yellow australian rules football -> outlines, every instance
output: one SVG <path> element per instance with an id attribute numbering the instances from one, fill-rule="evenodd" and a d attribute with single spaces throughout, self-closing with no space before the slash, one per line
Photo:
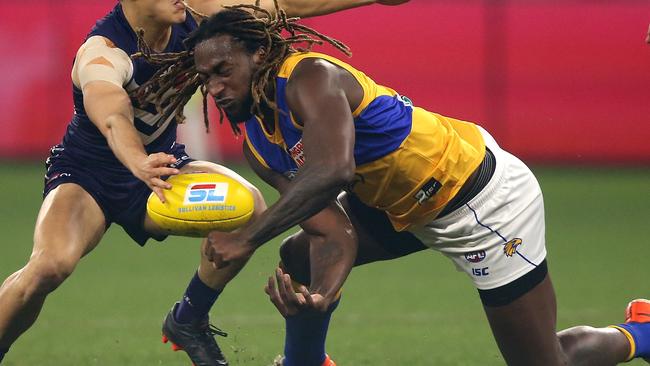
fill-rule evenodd
<path id="1" fill-rule="evenodd" d="M 147 213 L 153 221 L 170 235 L 205 237 L 212 230 L 227 232 L 239 228 L 249 220 L 254 210 L 254 200 L 251 191 L 235 179 L 220 174 L 194 173 L 192 174 L 181 174 L 172 176 L 167 180 L 173 187 L 169 190 L 163 190 L 166 202 L 162 203 L 158 197 L 152 192 L 147 200 Z"/>

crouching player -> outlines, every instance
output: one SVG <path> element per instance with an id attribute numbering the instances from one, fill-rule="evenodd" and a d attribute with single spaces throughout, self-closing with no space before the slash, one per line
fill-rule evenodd
<path id="1" fill-rule="evenodd" d="M 212 13 L 231 0 L 120 0 L 109 14 L 96 24 L 77 53 L 72 71 L 74 114 L 61 143 L 53 147 L 47 160 L 43 203 L 36 223 L 32 255 L 24 267 L 7 278 L 0 289 L 0 362 L 17 338 L 34 323 L 48 294 L 55 290 L 74 270 L 80 259 L 94 249 L 112 222 L 122 226 L 132 239 L 143 246 L 150 237 L 160 241 L 169 233 L 156 226 L 145 213 L 145 203 L 151 191 L 164 201 L 164 190 L 171 186 L 160 177 L 198 171 L 228 175 L 249 188 L 254 194 L 256 210 L 261 211 L 266 207 L 259 191 L 231 170 L 213 163 L 193 160 L 185 153 L 184 146 L 176 142 L 177 123 L 182 122 L 182 108 L 195 89 L 190 80 L 177 79 L 161 88 L 151 87 L 149 80 L 165 71 L 158 62 L 166 54 L 186 51 L 182 41 L 196 28 L 201 13 Z M 213 337 L 215 333 L 208 323 L 208 311 L 226 284 L 247 261 L 243 258 L 228 268 L 216 270 L 202 254 L 200 264 L 181 301 L 175 305 L 164 321 L 164 335 L 186 351 L 196 365 L 227 365 L 226 361 Z M 291 11 L 291 15 L 307 16 L 327 13 L 375 2 L 366 0 L 345 0 L 334 2 L 323 0 L 281 0 Z M 128 55 L 135 53 L 145 43 L 145 58 L 131 60 Z M 273 1 L 264 0 L 262 4 L 273 11 Z M 138 29 L 143 29 L 144 38 L 137 36 Z M 198 10 L 190 14 L 188 4 Z M 201 253 L 205 252 L 206 240 L 203 240 Z"/>
<path id="2" fill-rule="evenodd" d="M 443 253 L 471 278 L 478 290 L 494 337 L 508 365 L 612 365 L 637 357 L 650 357 L 650 303 L 643 300 L 631 302 L 627 323 L 610 328 L 577 327 L 556 333 L 556 298 L 546 264 L 544 208 L 541 190 L 530 169 L 518 159 L 501 148 L 488 132 L 477 125 L 432 113 L 414 106 L 410 100 L 391 89 L 377 84 L 357 69 L 333 57 L 311 52 L 297 52 L 290 44 L 313 37 L 310 42 L 330 41 L 344 51 L 344 46 L 310 29 L 297 27 L 290 21 L 259 19 L 240 9 L 227 9 L 203 23 L 189 43 L 194 47 L 196 68 L 205 81 L 206 88 L 232 120 L 246 122 L 245 154 L 256 173 L 281 193 L 280 199 L 252 223 L 236 233 L 210 232 L 208 257 L 221 269 L 251 255 L 262 244 L 298 223 L 303 229 L 285 241 L 281 250 L 282 264 L 267 285 L 266 291 L 287 322 L 283 366 L 317 366 L 334 364 L 325 353 L 325 340 L 330 318 L 339 301 L 339 292 L 352 266 L 404 256 L 430 247 Z M 283 40 L 280 31 L 284 28 L 293 38 Z"/>

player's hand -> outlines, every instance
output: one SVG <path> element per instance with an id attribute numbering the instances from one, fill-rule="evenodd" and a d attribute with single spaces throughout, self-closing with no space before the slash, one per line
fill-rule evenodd
<path id="1" fill-rule="evenodd" d="M 376 0 L 377 5 L 378 4 L 387 5 L 399 5 L 407 2 L 410 0 Z"/>
<path id="2" fill-rule="evenodd" d="M 649 24 L 648 31 L 646 39 L 646 43 L 650 44 L 650 26 Z"/>
<path id="3" fill-rule="evenodd" d="M 319 294 L 314 294 L 310 293 L 306 286 L 301 285 L 298 290 L 300 292 L 295 292 L 292 283 L 290 275 L 283 272 L 281 268 L 277 268 L 275 275 L 269 277 L 265 290 L 273 304 L 284 317 L 295 315 L 299 313 L 310 312 L 323 312 L 327 310 L 331 302 L 323 296 Z"/>
<path id="4" fill-rule="evenodd" d="M 254 253 L 255 249 L 251 244 L 246 241 L 237 233 L 228 233 L 213 231 L 208 234 L 208 244 L 206 247 L 205 255 L 207 256 L 208 260 L 212 262 L 215 268 L 219 269 L 227 266 L 231 261 L 235 261 L 247 259 Z"/>
<path id="5" fill-rule="evenodd" d="M 147 185 L 158 197 L 164 204 L 165 200 L 163 193 L 163 189 L 171 189 L 172 185 L 160 178 L 163 176 L 167 176 L 179 174 L 179 170 L 175 168 L 170 168 L 169 165 L 176 163 L 176 158 L 172 155 L 160 152 L 162 153 L 158 153 L 150 154 L 135 167 L 133 174 Z"/>

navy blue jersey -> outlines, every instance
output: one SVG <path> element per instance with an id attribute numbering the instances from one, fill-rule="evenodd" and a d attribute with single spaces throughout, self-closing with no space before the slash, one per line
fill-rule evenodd
<path id="1" fill-rule="evenodd" d="M 84 108 L 83 95 L 80 89 L 73 85 L 74 115 L 68 127 L 63 140 L 63 145 L 70 156 L 82 163 L 92 164 L 115 171 L 122 171 L 130 174 L 112 152 L 105 138 L 94 124 L 89 119 Z M 142 106 L 136 100 L 132 99 L 135 119 L 134 124 L 143 142 L 147 153 L 164 152 L 170 152 L 175 142 L 177 124 L 173 113 L 163 121 L 163 113 L 158 113 L 153 104 Z M 126 20 L 121 6 L 119 2 L 110 13 L 96 23 L 85 39 L 95 36 L 102 36 L 109 39 L 118 47 L 130 55 L 137 52 L 137 36 Z M 164 52 L 179 52 L 185 50 L 183 40 L 188 37 L 189 33 L 197 28 L 197 24 L 188 11 L 185 23 L 173 25 L 170 40 Z M 133 66 L 133 76 L 125 87 L 126 91 L 131 91 L 151 78 L 160 66 L 151 65 L 143 59 L 132 60 Z M 168 98 L 176 92 L 173 88 L 166 93 L 164 98 Z M 162 101 L 163 112 L 168 108 L 168 101 Z"/>

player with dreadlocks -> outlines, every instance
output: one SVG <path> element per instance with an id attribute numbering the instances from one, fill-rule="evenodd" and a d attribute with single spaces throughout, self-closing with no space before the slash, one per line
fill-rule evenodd
<path id="1" fill-rule="evenodd" d="M 150 237 L 161 241 L 167 234 L 151 221 L 145 211 L 146 199 L 152 191 L 164 202 L 163 191 L 171 186 L 161 177 L 197 171 L 226 174 L 243 183 L 254 193 L 257 212 L 265 208 L 263 198 L 257 189 L 231 170 L 213 163 L 193 160 L 185 152 L 184 146 L 176 142 L 177 124 L 183 121 L 182 109 L 200 81 L 192 72 L 180 75 L 164 67 L 169 59 L 185 51 L 183 40 L 197 28 L 203 14 L 211 14 L 240 0 L 120 0 L 108 15 L 96 23 L 77 53 L 72 71 L 74 114 L 61 144 L 54 146 L 47 161 L 43 203 L 36 223 L 32 254 L 27 264 L 4 281 L 0 290 L 0 362 L 16 339 L 34 323 L 48 294 L 55 290 L 74 270 L 81 258 L 95 248 L 112 222 L 122 226 L 132 239 L 142 246 Z M 163 332 L 174 344 L 174 348 L 182 347 L 197 366 L 228 364 L 212 336 L 220 332 L 208 324 L 208 312 L 226 284 L 233 278 L 245 263 L 244 259 L 225 269 L 216 270 L 202 253 L 200 264 L 183 296 L 166 317 Z M 294 16 L 320 15 L 348 8 L 380 2 L 371 0 L 280 0 Z M 273 12 L 276 5 L 273 0 L 256 1 L 261 8 Z M 184 57 L 178 67 L 193 69 L 192 57 Z M 140 49 L 142 57 L 129 58 Z M 151 78 L 165 82 L 158 84 L 150 83 Z"/>
<path id="2" fill-rule="evenodd" d="M 556 334 L 556 302 L 546 263 L 544 212 L 541 190 L 531 171 L 519 159 L 500 148 L 494 139 L 479 125 L 439 115 L 414 106 L 411 100 L 379 84 L 343 61 L 327 55 L 292 47 L 303 40 L 309 49 L 314 43 L 329 42 L 347 54 L 347 47 L 289 19 L 280 9 L 274 15 L 254 7 L 238 6 L 221 11 L 203 23 L 187 43 L 193 50 L 195 67 L 207 91 L 232 122 L 246 124 L 245 156 L 256 173 L 281 193 L 280 199 L 251 223 L 235 233 L 210 232 L 207 255 L 217 268 L 226 268 L 242 258 L 249 258 L 258 247 L 296 224 L 303 229 L 285 240 L 280 251 L 282 263 L 268 282 L 265 290 L 286 321 L 285 356 L 277 363 L 286 366 L 309 366 L 334 365 L 325 352 L 325 339 L 331 315 L 340 300 L 340 289 L 353 266 L 404 256 L 430 247 L 443 253 L 471 278 L 478 290 L 492 330 L 507 365 L 613 365 L 635 357 L 650 357 L 650 301 L 634 300 L 628 308 L 626 323 L 608 328 L 575 327 Z"/>

